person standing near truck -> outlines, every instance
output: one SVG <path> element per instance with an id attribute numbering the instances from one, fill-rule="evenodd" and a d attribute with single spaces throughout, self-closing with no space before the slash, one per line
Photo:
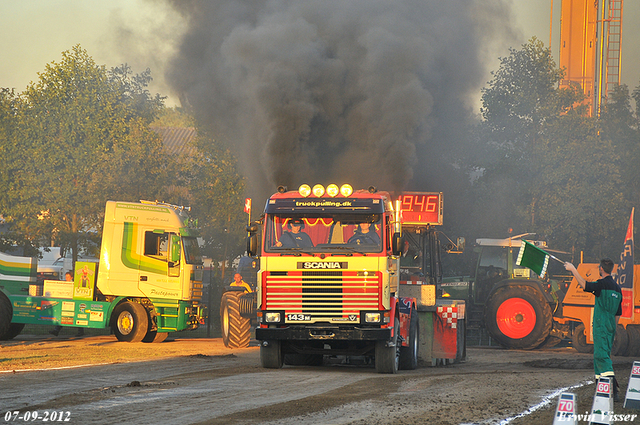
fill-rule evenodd
<path id="1" fill-rule="evenodd" d="M 618 402 L 618 384 L 615 378 L 611 357 L 611 352 L 615 336 L 618 316 L 622 314 L 621 304 L 622 300 L 622 291 L 611 275 L 614 265 L 611 259 L 605 258 L 600 261 L 599 270 L 600 279 L 594 282 L 588 282 L 579 275 L 575 266 L 568 262 L 564 263 L 565 269 L 571 272 L 584 292 L 589 292 L 595 295 L 595 301 L 592 328 L 594 343 L 594 368 L 596 379 L 602 377 L 613 377 L 614 400 Z"/>
<path id="2" fill-rule="evenodd" d="M 244 288 L 244 292 L 253 292 L 253 291 L 250 285 L 244 281 L 242 276 L 239 272 L 234 275 L 234 281 L 229 285 L 232 286 L 242 287 Z"/>

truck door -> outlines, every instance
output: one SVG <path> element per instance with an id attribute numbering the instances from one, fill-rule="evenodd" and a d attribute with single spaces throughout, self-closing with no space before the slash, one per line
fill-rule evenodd
<path id="1" fill-rule="evenodd" d="M 157 229 L 158 230 L 145 230 L 144 235 L 144 242 L 143 259 L 140 263 L 140 279 L 139 286 L 142 292 L 149 296 L 171 297 L 176 296 L 180 288 L 178 280 L 170 277 L 179 276 L 180 260 L 179 262 L 180 248 L 179 238 L 176 234 Z M 177 252 L 178 260 L 175 259 Z"/>

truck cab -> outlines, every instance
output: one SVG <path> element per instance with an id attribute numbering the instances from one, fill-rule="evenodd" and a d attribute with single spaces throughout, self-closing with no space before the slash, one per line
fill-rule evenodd
<path id="1" fill-rule="evenodd" d="M 202 303 L 203 283 L 203 266 L 196 238 L 197 224 L 187 216 L 188 208 L 158 202 L 142 201 L 138 203 L 107 201 L 106 206 L 99 262 L 75 262 L 73 281 L 47 280 L 33 284 L 22 277 L 22 281 L 13 280 L 0 286 L 3 293 L 0 302 L 8 304 L 10 314 L 0 315 L 0 328 L 26 323 L 97 328 L 110 327 L 118 340 L 130 342 L 162 342 L 171 331 L 195 329 L 204 318 L 205 309 Z M 26 274 L 19 267 L 17 275 Z"/>
<path id="2" fill-rule="evenodd" d="M 401 309 L 398 296 L 400 259 L 400 227 L 399 214 L 392 204 L 390 195 L 374 189 L 354 191 L 347 185 L 313 186 L 303 185 L 296 192 L 282 188 L 268 199 L 261 228 L 262 232 L 257 294 L 258 320 L 256 338 L 261 341 L 261 361 L 263 366 L 279 368 L 284 363 L 321 363 L 323 354 L 362 356 L 375 356 L 377 371 L 384 373 L 395 373 L 399 367 L 415 368 L 417 361 L 417 335 L 412 339 L 409 316 L 415 308 L 415 300 L 406 299 Z"/>

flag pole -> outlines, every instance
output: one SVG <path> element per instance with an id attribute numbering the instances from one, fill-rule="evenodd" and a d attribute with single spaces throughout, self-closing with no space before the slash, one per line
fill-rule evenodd
<path id="1" fill-rule="evenodd" d="M 563 264 L 566 263 L 553 255 L 548 253 L 548 252 L 546 253 L 550 256 L 549 257 Z"/>

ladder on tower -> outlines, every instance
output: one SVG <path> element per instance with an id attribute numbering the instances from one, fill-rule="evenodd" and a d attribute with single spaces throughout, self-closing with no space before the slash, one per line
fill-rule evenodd
<path id="1" fill-rule="evenodd" d="M 620 84 L 621 50 L 622 23 L 623 5 L 623 0 L 609 0 L 609 8 L 607 20 L 606 45 L 605 79 L 605 96 L 610 97 L 616 86 Z"/>

